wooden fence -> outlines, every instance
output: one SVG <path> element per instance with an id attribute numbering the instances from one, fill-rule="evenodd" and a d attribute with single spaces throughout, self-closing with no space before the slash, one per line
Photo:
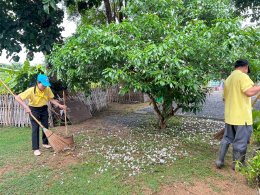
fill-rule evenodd
<path id="1" fill-rule="evenodd" d="M 67 98 L 72 99 L 77 99 L 81 101 L 86 105 L 89 107 L 91 114 L 93 114 L 100 111 L 108 106 L 108 102 L 106 96 L 107 96 L 106 91 L 102 90 L 103 89 L 96 88 L 91 90 L 91 95 L 86 98 L 84 94 L 82 93 L 80 93 L 74 96 L 70 96 Z"/>
<path id="2" fill-rule="evenodd" d="M 100 89 L 93 89 L 90 96 L 86 98 L 82 93 L 73 96 L 69 96 L 66 98 L 73 99 L 77 99 L 81 101 L 89 107 L 91 114 L 98 112 L 107 107 L 108 102 L 129 103 L 144 102 L 144 94 L 139 92 L 131 92 L 124 95 L 119 95 L 119 87 L 112 87 L 104 91 L 104 90 Z M 0 126 L 9 126 L 26 127 L 30 126 L 30 122 L 29 115 L 25 111 L 23 107 L 10 95 L 0 95 Z M 52 111 L 51 105 L 49 105 L 49 122 L 50 126 L 53 126 L 53 122 Z"/>
<path id="3" fill-rule="evenodd" d="M 119 92 L 120 91 L 119 86 L 114 86 L 116 87 L 111 87 L 106 90 L 107 96 L 107 101 L 109 102 L 126 103 L 131 103 L 144 102 L 144 94 L 140 92 L 135 92 L 131 91 L 128 93 L 124 95 L 120 95 Z"/>
<path id="4" fill-rule="evenodd" d="M 1 95 L 0 98 L 0 125 L 7 126 L 15 126 L 22 127 L 29 126 L 30 122 L 29 116 L 28 115 L 25 111 L 23 107 L 16 101 L 12 95 Z"/>
<path id="5" fill-rule="evenodd" d="M 0 95 L 0 125 L 5 126 L 9 126 L 26 127 L 30 126 L 30 121 L 29 116 L 25 111 L 23 107 L 16 101 L 12 95 Z M 100 89 L 95 89 L 91 91 L 91 95 L 87 98 L 82 94 L 78 94 L 74 96 L 70 96 L 67 98 L 76 98 L 80 100 L 89 107 L 91 114 L 92 114 L 101 110 L 107 107 L 107 105 L 106 92 Z M 51 127 L 53 124 L 51 111 L 51 107 L 49 104 L 49 123 Z"/>

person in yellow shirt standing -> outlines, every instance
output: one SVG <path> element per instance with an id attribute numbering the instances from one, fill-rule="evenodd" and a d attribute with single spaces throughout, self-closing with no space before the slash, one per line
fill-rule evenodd
<path id="1" fill-rule="evenodd" d="M 216 161 L 216 167 L 221 169 L 224 165 L 224 159 L 229 146 L 232 142 L 233 148 L 233 163 L 232 167 L 235 171 L 235 162 L 239 161 L 244 164 L 245 162 L 245 157 L 247 149 L 247 144 L 248 144 L 253 130 L 252 126 L 253 122 L 252 118 L 252 114 L 251 97 L 257 94 L 260 90 L 260 86 L 254 86 L 254 84 L 247 74 L 250 72 L 248 60 L 241 60 L 243 59 L 235 61 L 235 69 L 225 81 L 224 84 L 224 92 L 223 96 L 225 107 L 224 117 L 225 121 L 225 130 L 223 138 L 222 138 L 218 157 Z"/>
<path id="2" fill-rule="evenodd" d="M 57 100 L 53 99 L 54 95 L 51 90 L 50 87 L 51 86 L 49 80 L 47 76 L 43 74 L 39 74 L 37 77 L 37 82 L 35 86 L 29 88 L 23 92 L 18 95 L 15 96 L 15 99 L 23 106 L 27 113 L 31 114 L 39 120 L 45 128 L 48 128 L 48 117 L 49 119 L 47 103 L 50 101 L 53 104 L 64 110 L 66 109 L 66 105 L 61 105 Z M 30 119 L 32 127 L 32 148 L 34 152 L 34 155 L 38 156 L 42 154 L 41 153 L 39 149 L 39 138 L 40 134 L 39 127 L 38 123 L 30 116 Z M 48 144 L 48 140 L 46 136 L 42 130 L 42 143 L 44 148 L 50 148 L 52 147 Z M 25 100 L 29 100 L 28 106 L 27 104 L 23 101 Z"/>

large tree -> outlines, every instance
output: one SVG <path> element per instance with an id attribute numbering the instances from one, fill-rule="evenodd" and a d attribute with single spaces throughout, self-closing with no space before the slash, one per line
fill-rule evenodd
<path id="1" fill-rule="evenodd" d="M 0 52 L 4 49 L 6 49 L 9 56 L 13 55 L 15 61 L 19 60 L 19 56 L 15 55 L 21 50 L 22 46 L 27 49 L 29 59 L 33 59 L 33 52 L 37 52 L 41 51 L 45 53 L 49 53 L 54 42 L 61 42 L 61 34 L 62 28 L 59 26 L 63 19 L 63 11 L 57 7 L 57 3 L 64 3 L 65 6 L 70 13 L 78 13 L 81 15 L 83 22 L 86 21 L 93 24 L 98 24 L 103 23 L 105 17 L 107 18 L 107 22 L 110 23 L 115 21 L 122 22 L 124 18 L 126 18 L 128 13 L 125 11 L 129 5 L 132 6 L 133 0 L 52 0 L 39 0 L 35 1 L 25 0 L 4 0 L 0 2 Z M 259 12 L 260 0 L 232 0 L 234 6 L 236 6 L 238 14 L 250 10 L 246 15 L 250 17 L 254 21 L 259 21 Z M 192 2 L 205 3 L 210 7 L 209 0 L 205 1 L 183 0 L 184 4 L 188 5 Z M 142 1 L 134 0 L 140 5 L 144 5 Z M 212 15 L 203 15 L 210 18 Z M 140 9 L 137 6 L 136 9 Z"/>
<path id="2" fill-rule="evenodd" d="M 159 120 L 160 127 L 164 129 L 167 120 L 180 108 L 186 111 L 197 111 L 205 100 L 207 82 L 214 78 L 223 78 L 232 70 L 234 61 L 241 57 L 250 59 L 253 69 L 258 69 L 259 55 L 260 34 L 252 28 L 242 29 L 240 20 L 234 17 L 234 12 L 228 1 L 217 2 L 210 0 L 201 2 L 195 1 L 185 4 L 181 1 L 159 0 L 148 0 L 138 1 L 131 1 L 126 11 L 128 19 L 118 24 L 114 23 L 100 26 L 82 25 L 74 36 L 67 40 L 64 45 L 57 45 L 49 58 L 49 62 L 53 65 L 52 72 L 65 81 L 71 89 L 78 91 L 87 91 L 90 82 L 102 81 L 121 85 L 121 92 L 124 93 L 130 90 L 137 90 L 148 94 L 151 99 Z M 159 98 L 163 100 L 160 107 L 155 100 Z M 172 102 L 177 103 L 173 109 Z"/>
<path id="3" fill-rule="evenodd" d="M 33 58 L 33 52 L 42 52 L 45 54 L 49 54 L 53 45 L 53 43 L 61 41 L 61 32 L 63 29 L 60 25 L 63 19 L 63 10 L 60 9 L 53 5 L 55 8 L 49 8 L 49 14 L 43 9 L 44 5 L 42 1 L 20 0 L 2 0 L 0 3 L 0 55 L 4 49 L 7 51 L 8 56 L 12 56 L 15 61 L 19 60 L 19 55 L 15 55 L 22 50 L 22 47 L 25 47 L 28 53 L 28 58 L 31 59 Z"/>

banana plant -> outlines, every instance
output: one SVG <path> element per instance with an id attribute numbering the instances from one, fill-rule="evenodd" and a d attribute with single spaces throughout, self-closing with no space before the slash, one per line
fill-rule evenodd
<path id="1" fill-rule="evenodd" d="M 10 87 L 12 83 L 10 82 L 12 77 L 12 75 L 16 74 L 15 72 L 19 71 L 14 68 L 10 66 L 10 68 L 4 67 L 0 67 L 0 76 L 2 80 L 3 80 L 6 84 L 7 82 Z M 0 85 L 0 94 L 4 94 L 8 93 L 8 92 L 5 87 L 4 87 Z"/>
<path id="2" fill-rule="evenodd" d="M 44 73 L 45 67 L 41 66 L 43 65 L 31 66 L 28 60 L 26 60 L 23 65 L 15 68 L 14 69 L 11 65 L 10 68 L 0 68 L 0 72 L 1 78 L 3 78 L 4 82 L 8 84 L 8 85 L 15 93 L 19 93 L 23 91 L 29 87 L 35 84 L 37 76 L 37 74 L 42 73 Z M 8 93 L 1 85 L 0 89 L 0 93 L 2 94 L 4 94 Z"/>

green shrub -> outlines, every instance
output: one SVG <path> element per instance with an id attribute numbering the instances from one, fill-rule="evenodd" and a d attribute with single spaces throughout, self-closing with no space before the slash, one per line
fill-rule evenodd
<path id="1" fill-rule="evenodd" d="M 254 157 L 249 160 L 248 161 L 246 166 L 241 166 L 238 164 L 237 163 L 236 170 L 237 170 L 241 173 L 246 177 L 249 184 L 252 185 L 258 185 L 259 187 L 260 173 L 260 151 L 258 151 Z"/>
<path id="2" fill-rule="evenodd" d="M 253 139 L 258 143 L 260 143 L 260 110 L 253 110 L 252 115 L 253 113 Z"/>

